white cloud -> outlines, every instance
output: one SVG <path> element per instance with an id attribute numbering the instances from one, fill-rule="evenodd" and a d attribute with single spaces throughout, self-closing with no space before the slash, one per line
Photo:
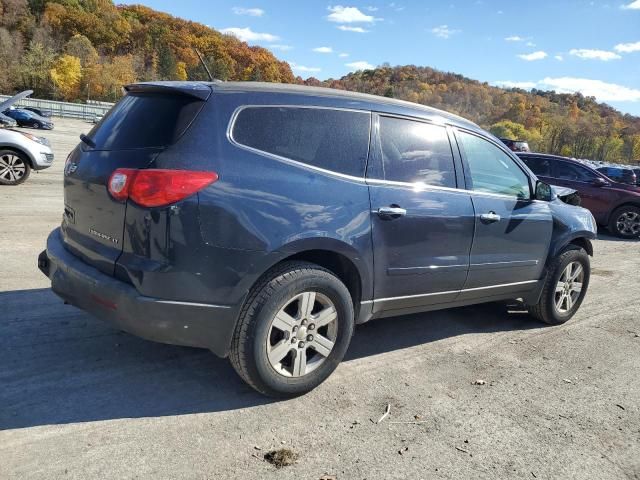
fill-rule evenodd
<path id="1" fill-rule="evenodd" d="M 237 7 L 233 7 L 232 10 L 234 14 L 239 15 L 245 15 L 258 17 L 263 16 L 265 12 L 263 9 L 257 8 L 249 8 Z"/>
<path id="2" fill-rule="evenodd" d="M 526 44 L 526 46 L 530 47 L 534 47 L 537 45 L 533 42 L 529 41 Z"/>
<path id="3" fill-rule="evenodd" d="M 633 102 L 640 101 L 640 89 L 631 88 L 612 83 L 607 83 L 599 80 L 571 77 L 559 77 L 557 78 L 547 77 L 542 80 L 536 82 L 526 81 L 496 81 L 491 84 L 505 88 L 515 88 L 530 89 L 535 88 L 547 90 L 554 90 L 559 93 L 568 93 L 570 94 L 578 92 L 586 96 L 594 96 L 598 101 L 609 102 Z"/>
<path id="4" fill-rule="evenodd" d="M 339 23 L 372 23 L 376 20 L 373 16 L 367 15 L 361 11 L 356 7 L 347 7 L 339 5 L 335 6 L 329 6 L 328 9 L 331 13 L 327 17 L 328 21 Z"/>
<path id="5" fill-rule="evenodd" d="M 537 84 L 544 88 L 555 90 L 560 93 L 572 93 L 579 92 L 586 96 L 593 96 L 600 101 L 628 101 L 633 102 L 640 101 L 640 89 L 635 89 L 626 87 L 616 84 L 608 83 L 598 80 L 570 77 L 564 77 L 554 78 L 546 77 Z"/>
<path id="6" fill-rule="evenodd" d="M 546 52 L 542 51 L 538 51 L 528 54 L 522 54 L 518 55 L 518 57 L 524 60 L 528 61 L 532 61 L 541 60 L 547 57 L 548 55 Z"/>
<path id="7" fill-rule="evenodd" d="M 492 83 L 498 87 L 507 88 L 517 88 L 527 90 L 534 88 L 536 86 L 536 82 L 528 82 L 506 81 L 496 81 Z"/>
<path id="8" fill-rule="evenodd" d="M 320 53 L 332 53 L 333 51 L 334 50 L 330 47 L 322 46 L 324 47 L 319 47 L 311 49 L 315 52 Z"/>
<path id="9" fill-rule="evenodd" d="M 378 7 L 372 6 L 367 6 L 366 9 L 367 10 L 371 12 L 373 12 L 378 11 Z"/>
<path id="10" fill-rule="evenodd" d="M 274 50 L 285 51 L 289 51 L 293 49 L 293 47 L 289 45 L 283 44 L 271 44 L 273 45 L 269 45 L 269 49 Z"/>
<path id="11" fill-rule="evenodd" d="M 343 25 L 341 25 L 337 27 L 339 30 L 346 31 L 361 33 L 366 33 L 370 31 L 360 27 L 355 27 Z"/>
<path id="12" fill-rule="evenodd" d="M 563 61 L 564 59 L 562 55 L 555 55 L 554 58 L 559 61 Z"/>
<path id="13" fill-rule="evenodd" d="M 355 70 L 368 70 L 373 69 L 376 67 L 375 66 L 365 61 L 355 61 L 357 62 L 353 62 L 345 64 L 346 66 Z"/>
<path id="14" fill-rule="evenodd" d="M 460 32 L 460 30 L 452 29 L 449 28 L 448 25 L 445 24 L 432 28 L 431 31 L 434 35 L 440 38 L 447 39 L 452 35 Z"/>
<path id="15" fill-rule="evenodd" d="M 512 35 L 514 36 L 505 37 L 504 40 L 510 42 L 520 42 L 524 40 L 525 39 L 517 35 Z"/>
<path id="16" fill-rule="evenodd" d="M 595 59 L 605 61 L 615 60 L 621 58 L 621 56 L 613 52 L 609 51 L 593 49 L 571 49 L 569 52 L 570 55 L 573 55 L 583 59 Z"/>
<path id="17" fill-rule="evenodd" d="M 232 27 L 230 28 L 226 28 L 221 30 L 222 33 L 232 35 L 243 41 L 248 42 L 256 42 L 260 41 L 273 42 L 279 40 L 278 36 L 267 33 L 261 33 L 252 31 L 249 27 L 245 28 Z"/>
<path id="18" fill-rule="evenodd" d="M 340 58 L 344 58 L 349 57 L 349 54 L 347 53 L 341 53 L 338 55 Z"/>
<path id="19" fill-rule="evenodd" d="M 621 8 L 624 9 L 629 9 L 640 10 L 640 0 L 636 0 L 626 5 L 622 5 Z"/>
<path id="20" fill-rule="evenodd" d="M 322 68 L 316 67 L 310 67 L 302 65 L 299 65 L 293 62 L 289 62 L 290 65 L 294 71 L 304 72 L 311 73 L 316 72 L 320 72 Z"/>
<path id="21" fill-rule="evenodd" d="M 618 52 L 623 53 L 630 53 L 640 51 L 640 40 L 639 42 L 631 43 L 623 43 L 615 45 L 614 49 Z"/>

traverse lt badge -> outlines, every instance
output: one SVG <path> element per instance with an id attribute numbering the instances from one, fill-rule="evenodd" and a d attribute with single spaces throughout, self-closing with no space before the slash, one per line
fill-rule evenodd
<path id="1" fill-rule="evenodd" d="M 115 244 L 118 244 L 118 239 L 115 238 L 109 235 L 99 232 L 92 228 L 90 228 L 89 231 L 90 234 L 102 239 L 109 241 Z"/>

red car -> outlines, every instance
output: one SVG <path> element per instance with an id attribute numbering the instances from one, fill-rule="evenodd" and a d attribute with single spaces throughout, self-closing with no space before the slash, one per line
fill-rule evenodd
<path id="1" fill-rule="evenodd" d="M 550 184 L 568 187 L 576 190 L 581 198 L 581 206 L 590 210 L 599 225 L 605 227 L 613 234 L 623 238 L 640 238 L 640 187 L 628 184 L 616 182 L 600 172 L 580 162 L 566 157 L 536 153 L 525 153 L 517 152 L 519 157 L 536 175 L 542 181 Z"/>

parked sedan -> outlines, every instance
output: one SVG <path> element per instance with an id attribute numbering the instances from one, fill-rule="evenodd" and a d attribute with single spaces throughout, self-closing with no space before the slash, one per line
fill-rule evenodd
<path id="1" fill-rule="evenodd" d="M 26 107 L 20 107 L 21 109 L 30 111 L 42 117 L 47 118 L 51 117 L 52 116 L 52 112 L 51 111 L 33 107 L 29 107 L 25 106 Z"/>
<path id="2" fill-rule="evenodd" d="M 640 237 L 640 188 L 626 183 L 620 183 L 598 171 L 585 163 L 565 157 L 536 153 L 518 153 L 519 158 L 543 181 L 552 184 L 571 188 L 576 190 L 580 195 L 581 205 L 591 211 L 599 225 L 607 228 L 611 233 L 623 238 L 635 238 Z"/>
<path id="3" fill-rule="evenodd" d="M 54 128 L 54 124 L 50 119 L 42 117 L 31 111 L 22 109 L 9 109 L 4 112 L 5 115 L 14 119 L 20 127 L 29 127 L 37 129 L 42 129 L 51 130 Z"/>

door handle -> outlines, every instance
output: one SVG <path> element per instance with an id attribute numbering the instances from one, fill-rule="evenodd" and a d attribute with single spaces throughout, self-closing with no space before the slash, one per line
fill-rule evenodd
<path id="1" fill-rule="evenodd" d="M 377 212 L 379 216 L 383 217 L 392 218 L 396 218 L 400 217 L 405 216 L 407 212 L 406 209 L 400 207 L 395 205 L 385 207 L 380 207 Z"/>
<path id="2" fill-rule="evenodd" d="M 486 223 L 490 223 L 497 222 L 501 220 L 501 216 L 492 211 L 491 212 L 483 214 L 480 215 L 481 222 L 482 221 Z"/>

